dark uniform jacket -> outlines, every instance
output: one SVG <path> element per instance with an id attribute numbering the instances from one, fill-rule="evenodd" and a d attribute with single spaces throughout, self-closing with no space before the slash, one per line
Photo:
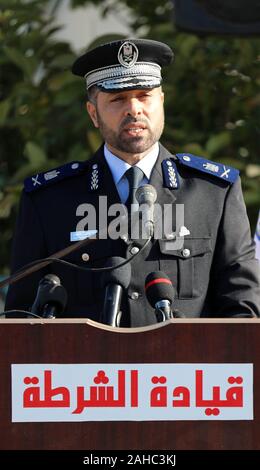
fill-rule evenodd
<path id="1" fill-rule="evenodd" d="M 175 215 L 175 204 L 184 204 L 185 226 L 189 233 L 184 238 L 184 247 L 170 250 L 166 239 L 153 239 L 142 253 L 131 262 L 132 268 L 131 284 L 124 294 L 122 309 L 123 313 L 121 325 L 130 326 L 141 326 L 156 322 L 154 311 L 148 303 L 144 290 L 144 282 L 148 273 L 159 270 L 164 271 L 171 279 L 176 291 L 174 307 L 187 317 L 229 317 L 240 314 L 258 317 L 260 309 L 259 265 L 255 255 L 239 177 L 233 182 L 227 179 L 227 173 L 221 178 L 216 173 L 217 164 L 210 163 L 198 157 L 177 158 L 160 145 L 160 152 L 149 182 L 157 189 L 157 201 L 161 204 L 171 204 Z M 92 159 L 82 164 L 73 163 L 29 180 L 29 190 L 23 192 L 14 241 L 12 260 L 12 273 L 33 260 L 47 257 L 70 244 L 70 233 L 75 231 L 80 218 L 76 213 L 79 204 L 90 203 L 98 209 L 99 196 L 108 195 L 108 205 L 121 202 L 101 147 Z M 105 290 L 100 288 L 100 273 L 78 271 L 59 264 L 52 265 L 18 282 L 9 288 L 5 309 L 29 309 L 33 303 L 39 282 L 46 272 L 53 272 L 59 276 L 68 293 L 68 302 L 63 317 L 87 317 L 99 321 Z M 103 266 L 110 256 L 130 257 L 133 246 L 139 246 L 144 242 L 106 239 L 93 242 L 64 258 L 82 267 Z M 165 161 L 174 162 L 174 185 L 170 184 L 165 173 Z"/>

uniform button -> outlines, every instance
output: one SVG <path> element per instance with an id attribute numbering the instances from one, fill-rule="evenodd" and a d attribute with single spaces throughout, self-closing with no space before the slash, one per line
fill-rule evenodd
<path id="1" fill-rule="evenodd" d="M 77 163 L 73 163 L 71 166 L 72 169 L 77 169 L 79 166 L 79 164 Z"/>
<path id="2" fill-rule="evenodd" d="M 83 253 L 82 256 L 82 260 L 86 262 L 89 261 L 89 257 L 90 258 L 88 254 L 87 253 Z"/>
<path id="3" fill-rule="evenodd" d="M 188 162 L 192 160 L 191 159 L 189 156 L 183 156 L 183 160 Z"/>
<path id="4" fill-rule="evenodd" d="M 187 258 L 188 257 L 190 256 L 190 250 L 186 248 L 184 249 L 183 249 L 182 253 L 183 257 Z"/>
<path id="5" fill-rule="evenodd" d="M 137 300 L 139 297 L 139 293 L 137 292 L 132 292 L 131 297 L 132 300 Z"/>
<path id="6" fill-rule="evenodd" d="M 140 251 L 138 247 L 135 246 L 131 248 L 130 251 L 131 254 L 134 255 L 138 253 Z"/>

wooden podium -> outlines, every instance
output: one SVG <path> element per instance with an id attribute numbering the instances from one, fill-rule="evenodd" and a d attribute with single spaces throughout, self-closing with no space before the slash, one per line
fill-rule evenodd
<path id="1" fill-rule="evenodd" d="M 83 319 L 53 320 L 6 320 L 0 320 L 0 449 L 4 450 L 123 450 L 190 450 L 194 449 L 207 450 L 255 450 L 260 448 L 260 319 L 199 320 L 175 319 L 164 323 L 142 328 L 113 328 Z M 15 363 L 51 363 L 55 364 L 100 363 L 254 363 L 254 421 L 155 421 L 63 422 L 11 423 L 11 366 Z"/>

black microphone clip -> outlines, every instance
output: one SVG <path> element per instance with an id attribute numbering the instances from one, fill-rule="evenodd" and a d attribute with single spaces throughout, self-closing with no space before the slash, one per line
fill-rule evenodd
<path id="1" fill-rule="evenodd" d="M 121 313 L 120 309 L 123 291 L 128 288 L 131 278 L 131 265 L 129 262 L 118 268 L 116 267 L 124 261 L 124 259 L 120 257 L 112 257 L 107 260 L 106 266 L 109 267 L 115 266 L 113 270 L 104 272 L 101 279 L 101 287 L 105 289 L 104 307 L 101 315 L 100 322 L 111 326 L 116 327 L 120 326 Z"/>

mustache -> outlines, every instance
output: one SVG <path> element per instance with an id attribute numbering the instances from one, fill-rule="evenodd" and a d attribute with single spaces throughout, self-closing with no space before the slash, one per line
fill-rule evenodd
<path id="1" fill-rule="evenodd" d="M 148 128 L 150 128 L 148 120 L 144 118 L 134 118 L 130 116 L 126 116 L 128 117 L 124 118 L 120 125 L 120 130 L 125 126 L 132 123 L 136 123 L 143 124 Z"/>

